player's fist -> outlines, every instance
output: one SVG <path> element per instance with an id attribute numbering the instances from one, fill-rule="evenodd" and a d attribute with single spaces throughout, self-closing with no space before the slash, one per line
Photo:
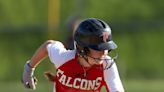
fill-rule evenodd
<path id="1" fill-rule="evenodd" d="M 37 79 L 33 76 L 35 68 L 30 67 L 29 63 L 27 62 L 24 67 L 23 78 L 22 77 L 22 82 L 26 88 L 32 89 L 35 90 L 36 89 Z"/>

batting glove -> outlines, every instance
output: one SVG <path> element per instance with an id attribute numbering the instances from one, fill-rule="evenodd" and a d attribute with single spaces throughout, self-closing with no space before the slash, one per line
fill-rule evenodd
<path id="1" fill-rule="evenodd" d="M 35 90 L 36 88 L 37 81 L 36 77 L 33 76 L 35 68 L 30 67 L 29 63 L 27 62 L 24 67 L 24 69 L 22 81 L 25 87 L 31 89 Z"/>

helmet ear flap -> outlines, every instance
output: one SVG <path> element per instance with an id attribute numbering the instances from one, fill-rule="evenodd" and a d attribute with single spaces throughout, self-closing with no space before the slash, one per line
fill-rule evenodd
<path id="1" fill-rule="evenodd" d="M 78 45 L 76 45 L 77 49 L 77 52 L 80 56 L 84 56 L 88 55 L 89 51 L 88 47 L 82 47 Z"/>

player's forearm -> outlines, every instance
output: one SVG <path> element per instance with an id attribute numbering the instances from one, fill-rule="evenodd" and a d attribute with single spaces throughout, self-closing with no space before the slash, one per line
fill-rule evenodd
<path id="1" fill-rule="evenodd" d="M 47 45 L 51 43 L 53 41 L 50 40 L 48 41 L 47 41 L 40 46 L 34 54 L 31 59 L 29 64 L 30 64 L 31 67 L 36 67 L 42 60 L 48 56 L 47 47 Z"/>

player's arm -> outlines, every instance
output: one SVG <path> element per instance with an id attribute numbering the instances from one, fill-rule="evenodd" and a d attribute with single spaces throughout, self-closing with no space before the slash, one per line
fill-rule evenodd
<path id="1" fill-rule="evenodd" d="M 44 58 L 48 56 L 47 45 L 55 42 L 56 41 L 50 40 L 47 41 L 40 46 L 34 54 L 31 59 L 29 63 L 30 66 L 32 67 L 36 67 Z"/>
<path id="2" fill-rule="evenodd" d="M 121 81 L 119 75 L 118 70 L 116 64 L 117 63 L 113 63 L 113 65 L 108 69 L 104 71 L 104 74 L 105 80 L 107 84 L 108 88 L 110 91 L 111 92 L 124 92 L 124 89 Z"/>
<path id="3" fill-rule="evenodd" d="M 32 89 L 36 89 L 35 85 L 36 87 L 36 81 L 34 77 L 34 72 L 35 68 L 44 58 L 48 56 L 47 45 L 56 42 L 52 40 L 49 40 L 47 41 L 40 46 L 36 51 L 30 60 L 28 60 L 24 67 L 24 69 L 22 81 L 25 87 L 28 88 Z"/>

